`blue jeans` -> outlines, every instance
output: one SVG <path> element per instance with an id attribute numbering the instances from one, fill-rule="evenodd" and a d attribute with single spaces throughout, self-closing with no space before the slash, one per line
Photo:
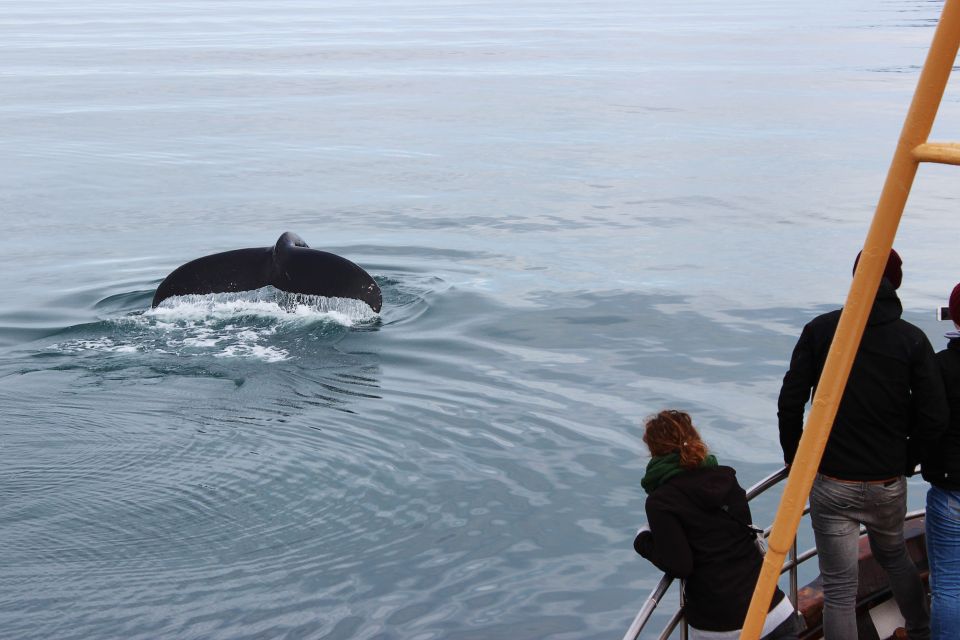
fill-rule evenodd
<path id="1" fill-rule="evenodd" d="M 810 496 L 811 518 L 816 542 L 824 594 L 823 627 L 825 640 L 857 640 L 857 632 L 855 608 L 858 584 L 858 544 L 860 523 L 865 525 L 873 557 L 887 573 L 894 597 L 906 622 L 906 628 L 911 640 L 926 640 L 930 638 L 928 605 L 919 572 L 907 552 L 903 535 L 903 521 L 906 511 L 906 480 L 902 477 L 887 484 L 837 481 L 817 474 Z"/>
<path id="2" fill-rule="evenodd" d="M 926 518 L 926 539 L 930 569 L 930 584 L 932 596 L 931 609 L 931 633 L 934 640 L 955 639 L 960 631 L 960 491 L 950 491 L 932 485 L 927 495 Z"/>

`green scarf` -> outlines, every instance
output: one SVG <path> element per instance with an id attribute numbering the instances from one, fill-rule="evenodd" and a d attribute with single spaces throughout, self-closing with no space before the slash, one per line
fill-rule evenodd
<path id="1" fill-rule="evenodd" d="M 649 494 L 671 478 L 685 471 L 680 465 L 679 453 L 674 452 L 666 455 L 653 457 L 647 465 L 646 472 L 641 482 L 642 487 Z M 711 454 L 702 461 L 698 468 L 713 468 L 719 466 L 716 457 Z"/>

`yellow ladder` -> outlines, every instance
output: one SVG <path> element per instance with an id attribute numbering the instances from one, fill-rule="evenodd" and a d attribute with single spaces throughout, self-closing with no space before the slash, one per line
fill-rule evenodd
<path id="1" fill-rule="evenodd" d="M 960 143 L 930 143 L 928 139 L 960 46 L 960 0 L 946 0 L 941 17 L 919 79 L 864 246 L 815 395 L 769 538 L 769 546 L 741 634 L 741 640 L 758 640 L 785 557 L 792 544 L 840 402 L 911 187 L 921 162 L 929 162 L 960 165 Z"/>

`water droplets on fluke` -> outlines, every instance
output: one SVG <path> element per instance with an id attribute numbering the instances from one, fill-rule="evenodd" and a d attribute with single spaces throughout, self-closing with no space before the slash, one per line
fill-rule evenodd
<path id="1" fill-rule="evenodd" d="M 255 291 L 236 293 L 180 296 L 164 300 L 158 307 L 120 317 L 104 320 L 110 335 L 87 336 L 55 344 L 51 348 L 65 352 L 147 353 L 224 358 L 246 358 L 269 362 L 289 360 L 303 340 L 322 340 L 328 342 L 343 335 L 348 329 L 375 321 L 379 316 L 365 303 L 355 299 L 329 298 L 283 292 L 270 286 Z"/>

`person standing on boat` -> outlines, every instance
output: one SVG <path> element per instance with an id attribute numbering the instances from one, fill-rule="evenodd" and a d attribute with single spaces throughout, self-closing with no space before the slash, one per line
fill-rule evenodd
<path id="1" fill-rule="evenodd" d="M 823 626 L 826 640 L 857 640 L 855 604 L 858 586 L 858 542 L 860 525 L 865 525 L 873 555 L 886 572 L 911 640 L 926 640 L 930 637 L 928 604 L 919 573 L 907 552 L 903 535 L 907 486 L 905 477 L 946 428 L 948 416 L 944 389 L 931 344 L 921 329 L 901 319 L 902 307 L 895 291 L 902 282 L 902 261 L 892 249 L 810 494 L 811 520 L 816 542 L 824 595 Z M 778 409 L 780 440 L 787 466 L 792 463 L 802 434 L 804 409 L 818 381 L 840 318 L 840 309 L 816 317 L 805 326 L 795 348 L 780 391 Z"/>
<path id="2" fill-rule="evenodd" d="M 960 283 L 953 290 L 949 299 L 950 316 L 957 330 L 945 334 L 949 338 L 948 347 L 936 355 L 946 390 L 950 413 L 950 426 L 935 448 L 928 451 L 922 462 L 922 476 L 931 484 L 926 501 L 926 540 L 930 573 L 931 607 L 931 631 L 933 640 L 955 639 L 960 634 Z"/>
<path id="3" fill-rule="evenodd" d="M 710 455 L 687 413 L 666 409 L 646 421 L 643 438 L 652 456 L 641 484 L 647 493 L 646 510 L 649 526 L 641 529 L 633 542 L 635 551 L 672 577 L 685 580 L 685 616 L 690 628 L 690 640 L 718 640 L 738 638 L 762 564 L 762 554 L 758 548 L 744 489 L 737 482 L 735 470 L 726 466 L 719 466 L 715 457 Z M 777 588 L 762 633 L 763 640 L 796 639 L 802 625 L 790 601 Z"/>

